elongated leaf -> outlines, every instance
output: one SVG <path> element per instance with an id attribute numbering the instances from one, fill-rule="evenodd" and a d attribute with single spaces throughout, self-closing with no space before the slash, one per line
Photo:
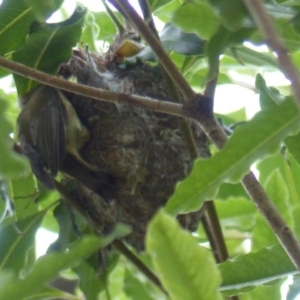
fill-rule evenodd
<path id="1" fill-rule="evenodd" d="M 234 48 L 234 52 L 230 51 L 232 50 L 227 50 L 226 49 L 225 54 L 231 57 L 237 58 L 240 61 L 246 64 L 254 65 L 255 66 L 272 67 L 272 69 L 278 69 L 278 65 L 276 61 L 275 57 L 270 54 L 255 51 L 247 47 L 244 46 L 241 46 Z"/>
<path id="2" fill-rule="evenodd" d="M 151 222 L 147 233 L 146 242 L 147 248 L 153 256 L 154 265 L 165 287 L 169 293 L 172 299 L 187 300 L 202 299 L 200 300 L 223 299 L 217 290 L 221 280 L 219 273 L 217 272 L 214 260 L 210 251 L 198 245 L 196 240 L 187 232 L 182 230 L 177 222 L 170 216 L 165 213 L 161 209 Z"/>
<path id="3" fill-rule="evenodd" d="M 14 224 L 6 226 L 0 229 L 1 242 L 0 253 L 0 270 L 12 268 L 17 274 L 25 267 L 27 260 L 27 254 L 29 249 L 34 246 L 35 242 L 35 234 L 40 225 L 45 214 L 47 210 L 45 210 Z M 5 297 L 1 299 L 15 299 L 13 298 L 5 298 Z M 21 232 L 16 231 L 18 227 Z"/>
<path id="4" fill-rule="evenodd" d="M 0 299 L 20 299 L 21 296 L 23 299 L 32 295 L 33 295 L 44 288 L 44 284 L 48 282 L 57 276 L 58 272 L 70 267 L 79 261 L 87 257 L 95 251 L 102 244 L 100 239 L 94 236 L 89 236 L 81 240 L 76 246 L 65 253 L 59 253 L 51 254 L 41 257 L 36 263 L 30 274 L 24 279 L 7 285 L 6 288 L 0 291 Z"/>
<path id="5" fill-rule="evenodd" d="M 205 3 L 194 3 L 190 2 L 183 5 L 177 10 L 175 12 L 172 19 L 172 23 L 181 28 L 184 32 L 194 33 L 198 34 L 199 37 L 203 39 L 207 39 L 211 37 L 217 30 L 219 26 L 219 19 L 211 7 Z"/>
<path id="6" fill-rule="evenodd" d="M 31 23 L 35 20 L 44 21 L 57 9 L 58 9 L 62 2 L 62 0 L 50 0 L 46 1 L 34 0 L 4 0 L 0 7 L 0 55 L 3 55 L 7 53 L 18 49 L 24 42 L 28 33 Z"/>
<path id="7" fill-rule="evenodd" d="M 56 73 L 60 64 L 67 61 L 71 54 L 72 47 L 76 45 L 81 35 L 84 18 L 86 10 L 78 6 L 77 9 L 69 19 L 63 22 L 55 24 L 44 24 L 35 29 L 33 33 L 28 38 L 26 43 L 17 51 L 12 56 L 13 60 L 24 64 L 33 68 L 41 70 L 47 73 L 54 74 Z M 31 91 L 36 84 L 32 79 L 28 79 L 18 75 L 14 75 L 15 82 L 19 95 L 23 95 Z"/>
<path id="8" fill-rule="evenodd" d="M 198 159 L 194 164 L 191 174 L 176 186 L 175 192 L 168 202 L 166 208 L 167 211 L 174 214 L 185 213 L 198 210 L 206 199 L 213 199 L 217 193 L 219 185 L 223 182 L 239 182 L 249 170 L 251 165 L 257 160 L 269 155 L 277 152 L 280 143 L 287 135 L 292 134 L 298 129 L 300 120 L 298 108 L 292 99 L 288 99 L 282 104 L 272 109 L 258 113 L 250 122 L 237 128 L 227 144 L 220 152 L 210 159 Z"/>
<path id="9" fill-rule="evenodd" d="M 233 295 L 246 290 L 250 290 L 256 287 L 279 278 L 282 278 L 292 274 L 296 273 L 296 269 L 284 250 L 281 245 L 278 244 L 271 247 L 265 248 L 255 253 L 251 253 L 239 256 L 235 258 L 222 263 L 218 267 L 221 272 L 223 280 L 220 290 L 225 292 L 229 295 Z"/>
<path id="10" fill-rule="evenodd" d="M 0 55 L 3 55 L 14 50 L 18 49 L 24 42 L 30 26 L 34 19 L 34 16 L 31 9 L 26 5 L 25 1 L 15 0 L 4 0 L 0 7 L 0 17 L 1 21 L 0 28 Z"/>
<path id="11" fill-rule="evenodd" d="M 62 4 L 64 0 L 49 0 L 45 1 L 35 0 L 23 0 L 32 10 L 36 20 L 40 22 L 43 22 L 49 18 L 53 12 L 59 9 Z"/>

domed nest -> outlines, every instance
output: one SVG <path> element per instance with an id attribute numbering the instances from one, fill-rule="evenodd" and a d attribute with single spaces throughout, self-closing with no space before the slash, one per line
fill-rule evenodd
<path id="1" fill-rule="evenodd" d="M 83 159 L 100 170 L 112 175 L 116 180 L 110 187 L 112 196 L 108 199 L 90 190 L 75 180 L 70 179 L 75 188 L 71 193 L 76 202 L 87 215 L 89 220 L 101 234 L 109 233 L 117 222 L 127 224 L 132 228 L 132 232 L 124 240 L 138 250 L 143 249 L 145 233 L 147 224 L 157 210 L 165 204 L 174 191 L 175 184 L 189 174 L 192 164 L 187 143 L 181 131 L 181 118 L 132 106 L 98 101 L 78 95 L 73 95 L 69 98 L 82 123 L 90 131 L 90 138 L 80 151 Z M 165 83 L 159 67 L 149 65 L 146 61 L 138 60 L 131 62 L 120 62 L 109 55 L 102 55 L 91 53 L 86 49 L 74 50 L 71 60 L 61 67 L 60 75 L 66 78 L 73 77 L 80 83 L 99 88 L 127 94 L 133 94 L 166 101 L 170 101 Z M 209 157 L 206 137 L 197 124 L 191 121 L 191 126 L 200 157 Z M 177 217 L 183 227 L 191 231 L 196 230 L 200 217 L 200 213 L 196 212 Z"/>

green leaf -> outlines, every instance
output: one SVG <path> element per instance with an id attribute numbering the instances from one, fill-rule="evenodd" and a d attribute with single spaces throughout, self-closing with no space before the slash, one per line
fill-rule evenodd
<path id="1" fill-rule="evenodd" d="M 127 268 L 125 270 L 124 287 L 124 291 L 129 298 L 133 300 L 141 300 L 139 299 L 148 300 L 154 300 L 158 298 L 153 296 L 153 291 L 151 290 L 151 286 L 149 286 L 148 282 L 144 282 L 143 278 L 138 278 L 141 276 L 135 276 L 141 274 L 136 274 Z"/>
<path id="2" fill-rule="evenodd" d="M 93 236 L 87 236 L 80 241 L 71 249 L 65 253 L 57 253 L 49 254 L 40 258 L 35 264 L 30 274 L 24 279 L 7 285 L 6 288 L 0 291 L 0 299 L 17 299 L 29 297 L 42 290 L 43 290 L 44 284 L 49 282 L 49 281 L 57 276 L 59 272 L 72 266 L 90 255 L 99 248 L 102 244 L 101 240 L 97 237 Z"/>
<path id="3" fill-rule="evenodd" d="M 217 213 L 223 228 L 233 228 L 238 229 L 244 231 L 249 230 L 253 228 L 255 224 L 255 216 L 257 212 L 254 205 L 252 201 L 247 200 L 243 199 L 237 199 L 233 198 L 226 201 L 214 201 L 217 209 Z"/>
<path id="4" fill-rule="evenodd" d="M 223 182 L 239 182 L 249 170 L 251 165 L 257 160 L 269 155 L 273 154 L 278 150 L 279 144 L 287 135 L 292 134 L 299 128 L 299 112 L 298 108 L 292 99 L 288 99 L 282 104 L 269 110 L 260 112 L 250 121 L 247 124 L 237 127 L 235 131 L 223 149 L 210 159 L 199 159 L 195 161 L 192 171 L 188 177 L 177 185 L 174 193 L 167 203 L 166 210 L 172 214 L 185 213 L 198 210 L 206 199 L 213 199 L 217 194 L 219 185 Z"/>
<path id="5" fill-rule="evenodd" d="M 0 17 L 1 21 L 0 28 L 0 55 L 3 55 L 14 50 L 18 49 L 24 42 L 29 30 L 30 24 L 34 21 L 34 17 L 31 9 L 26 5 L 25 1 L 19 0 L 4 0 L 0 7 Z"/>
<path id="6" fill-rule="evenodd" d="M 299 152 L 300 144 L 300 133 L 298 133 L 295 135 L 287 137 L 284 141 L 286 146 L 287 146 L 288 150 L 292 156 L 296 159 L 296 160 L 300 165 L 300 150 Z"/>
<path id="7" fill-rule="evenodd" d="M 260 93 L 260 100 L 259 98 L 261 109 L 266 109 L 274 107 L 278 104 L 282 103 L 284 101 L 284 97 L 281 95 L 277 89 L 271 87 L 267 87 L 266 83 L 263 77 L 259 74 L 257 74 L 255 84 L 256 87 Z"/>
<path id="8" fill-rule="evenodd" d="M 205 52 L 208 58 L 209 68 L 207 75 L 207 80 L 211 80 L 212 79 L 216 76 L 219 64 L 219 56 L 224 52 L 227 45 L 229 41 L 231 36 L 231 32 L 229 30 L 222 26 L 221 25 L 217 31 L 207 43 L 205 48 Z"/>
<path id="9" fill-rule="evenodd" d="M 276 60 L 274 56 L 271 54 L 264 53 L 255 51 L 247 47 L 243 46 L 239 46 L 234 48 L 234 53 L 230 50 L 226 49 L 225 54 L 231 57 L 236 58 L 241 62 L 251 65 L 263 67 L 265 68 L 270 67 L 277 70 L 278 69 L 278 65 Z"/>
<path id="10" fill-rule="evenodd" d="M 278 244 L 271 247 L 264 248 L 257 252 L 238 256 L 218 265 L 220 271 L 222 275 L 223 281 L 220 290 L 225 291 L 227 295 L 235 295 L 238 293 L 248 291 L 255 287 L 272 281 L 276 279 L 285 277 L 291 274 L 296 273 L 296 269 L 290 259 L 281 245 Z"/>
<path id="11" fill-rule="evenodd" d="M 12 56 L 13 60 L 50 74 L 55 74 L 57 71 L 60 64 L 67 61 L 71 55 L 72 47 L 76 45 L 81 35 L 82 27 L 86 10 L 78 6 L 73 15 L 67 20 L 63 22 L 55 24 L 43 24 L 38 26 L 29 36 L 26 43 L 17 51 Z M 14 75 L 15 82 L 19 95 L 24 95 L 33 89 L 37 83 L 30 79 L 17 75 Z"/>
<path id="12" fill-rule="evenodd" d="M 95 300 L 99 299 L 99 294 L 105 287 L 105 285 L 95 270 L 96 269 L 92 267 L 85 261 L 84 261 L 74 268 L 74 270 L 79 277 L 80 279 L 79 286 L 82 291 L 87 299 L 91 300 Z"/>
<path id="13" fill-rule="evenodd" d="M 39 206 L 37 203 L 38 195 L 38 191 L 37 187 L 36 180 L 31 172 L 25 176 L 15 179 L 11 180 L 11 196 L 14 200 L 16 209 L 15 210 L 16 219 L 21 220 L 34 214 L 38 212 Z"/>
<path id="14" fill-rule="evenodd" d="M 210 6 L 205 3 L 194 3 L 190 2 L 183 5 L 174 12 L 171 22 L 175 25 L 182 29 L 183 31 L 191 33 L 195 33 L 202 39 L 208 39 L 214 35 L 217 30 L 219 26 L 219 18 L 215 13 Z"/>
<path id="15" fill-rule="evenodd" d="M 95 19 L 95 21 L 97 25 L 100 29 L 97 39 L 106 41 L 111 42 L 113 41 L 113 37 L 116 35 L 117 31 L 117 29 L 113 22 L 106 12 L 93 12 L 93 15 Z M 117 12 L 116 15 L 118 16 Z"/>
<path id="16" fill-rule="evenodd" d="M 247 10 L 244 5 L 242 1 L 238 0 L 231 0 L 230 5 L 228 5 L 228 1 L 226 0 L 209 0 L 210 3 L 218 9 L 219 14 L 222 19 L 224 25 L 229 29 L 233 31 L 235 31 L 243 26 L 245 22 L 247 15 Z"/>
<path id="17" fill-rule="evenodd" d="M 0 168 L 0 176 L 6 178 L 17 177 L 29 167 L 25 159 L 12 150 L 13 148 L 13 140 L 9 135 L 14 131 L 14 127 L 8 118 L 9 108 L 9 102 L 11 99 L 5 95 L 5 93 L 0 89 L 0 147 L 1 151 Z"/>
<path id="18" fill-rule="evenodd" d="M 45 1 L 35 0 L 24 0 L 25 3 L 31 8 L 36 20 L 40 22 L 44 22 L 46 20 L 51 16 L 53 12 L 59 9 L 63 2 L 63 0 L 49 0 Z"/>
<path id="19" fill-rule="evenodd" d="M 158 9 L 173 1 L 174 0 L 149 0 L 149 4 L 152 12 L 153 12 Z"/>
<path id="20" fill-rule="evenodd" d="M 97 51 L 96 43 L 95 42 L 99 34 L 100 30 L 99 26 L 96 24 L 95 19 L 95 15 L 90 12 L 89 11 L 85 19 L 85 24 L 84 29 L 82 33 L 81 40 L 82 43 L 87 45 L 89 46 L 89 50 L 93 51 Z"/>
<path id="21" fill-rule="evenodd" d="M 186 231 L 182 230 L 177 222 L 170 216 L 160 210 L 156 215 L 149 225 L 146 240 L 147 249 L 153 257 L 154 265 L 160 277 L 163 284 L 169 293 L 172 299 L 189 300 L 200 299 L 204 300 L 221 299 L 221 296 L 217 290 L 221 280 L 220 276 L 216 269 L 215 263 L 211 252 L 204 248 L 198 245 L 197 241 Z"/>
<path id="22" fill-rule="evenodd" d="M 27 261 L 27 254 L 29 249 L 35 245 L 35 234 L 40 225 L 45 214 L 47 210 L 45 210 L 34 215 L 20 221 L 15 224 L 11 224 L 0 228 L 1 243 L 0 252 L 0 270 L 12 268 L 18 275 L 25 266 Z M 4 297 L 1 299 L 13 299 L 15 298 Z M 17 232 L 18 228 L 21 232 Z"/>

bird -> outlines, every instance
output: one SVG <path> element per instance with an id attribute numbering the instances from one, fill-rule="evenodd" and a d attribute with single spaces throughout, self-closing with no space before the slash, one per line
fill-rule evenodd
<path id="1" fill-rule="evenodd" d="M 33 172 L 36 176 L 47 189 L 55 189 L 55 183 L 54 179 L 60 171 L 68 176 L 76 179 L 97 193 L 105 197 L 110 197 L 109 186 L 114 183 L 114 177 L 99 170 L 85 161 L 79 153 L 80 148 L 89 140 L 89 131 L 83 126 L 70 102 L 60 90 L 46 85 L 41 85 L 28 94 L 20 98 L 21 111 L 18 117 L 17 122 L 19 129 L 18 136 L 22 153 L 28 158 Z"/>

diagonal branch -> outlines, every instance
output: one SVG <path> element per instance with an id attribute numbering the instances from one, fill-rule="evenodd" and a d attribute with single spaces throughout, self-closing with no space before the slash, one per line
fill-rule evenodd
<path id="1" fill-rule="evenodd" d="M 163 66 L 178 88 L 186 100 L 193 98 L 197 95 L 196 94 L 182 75 L 163 48 L 156 36 L 142 19 L 130 5 L 127 0 L 107 0 L 111 3 L 129 20 L 130 20 L 141 35 L 145 39 L 157 56 L 160 62 Z"/>

